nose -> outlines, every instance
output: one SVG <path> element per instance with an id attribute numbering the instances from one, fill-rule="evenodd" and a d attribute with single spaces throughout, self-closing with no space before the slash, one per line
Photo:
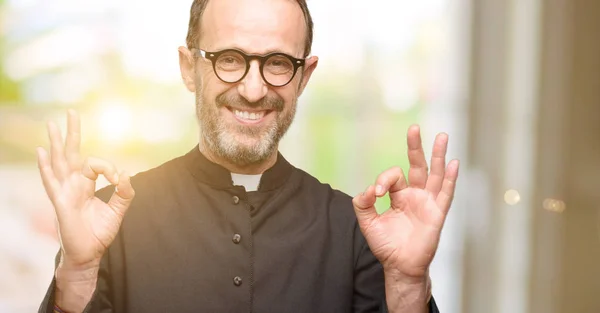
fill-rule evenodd
<path id="1" fill-rule="evenodd" d="M 268 88 L 262 77 L 260 73 L 260 66 L 258 60 L 252 60 L 249 65 L 250 67 L 247 74 L 238 86 L 238 91 L 241 96 L 251 103 L 257 102 L 258 101 L 265 97 L 268 91 Z"/>

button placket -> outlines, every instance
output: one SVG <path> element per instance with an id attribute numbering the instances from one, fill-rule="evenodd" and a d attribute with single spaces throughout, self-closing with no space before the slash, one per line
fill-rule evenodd
<path id="1" fill-rule="evenodd" d="M 245 200 L 242 204 L 242 199 L 240 196 L 236 195 L 231 195 L 231 203 L 235 206 L 240 206 L 238 205 L 246 206 L 247 201 L 246 203 Z M 238 245 L 240 244 L 242 239 L 242 235 L 238 232 L 234 232 L 231 238 L 233 244 Z M 232 280 L 234 286 L 236 287 L 240 287 L 242 285 L 243 281 L 242 277 L 240 276 L 235 276 Z M 237 210 L 235 210 L 238 214 L 243 213 L 241 212 L 237 212 Z M 243 226 L 242 229 L 244 228 Z M 238 249 L 240 248 L 235 248 Z"/>

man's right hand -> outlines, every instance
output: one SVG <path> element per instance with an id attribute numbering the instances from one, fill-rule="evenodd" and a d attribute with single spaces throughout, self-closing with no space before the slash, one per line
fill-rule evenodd
<path id="1" fill-rule="evenodd" d="M 115 166 L 104 160 L 89 157 L 84 160 L 80 157 L 80 122 L 78 114 L 72 110 L 68 111 L 66 143 L 64 145 L 59 129 L 53 122 L 48 122 L 48 132 L 50 140 L 50 156 L 44 148 L 37 148 L 39 169 L 46 192 L 54 207 L 58 223 L 57 227 L 61 248 L 61 258 L 57 274 L 57 287 L 59 283 L 59 269 L 64 272 L 62 284 L 72 278 L 74 283 L 83 283 L 86 277 L 95 282 L 98 277 L 91 277 L 83 273 L 96 272 L 103 254 L 116 237 L 126 211 L 135 195 L 128 175 L 118 172 Z M 104 175 L 110 183 L 116 186 L 115 191 L 107 204 L 95 196 L 96 180 L 99 175 Z"/>

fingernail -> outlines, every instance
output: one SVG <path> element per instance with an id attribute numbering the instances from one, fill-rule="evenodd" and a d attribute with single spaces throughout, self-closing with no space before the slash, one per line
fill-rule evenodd
<path id="1" fill-rule="evenodd" d="M 115 174 L 113 180 L 114 178 L 114 180 L 117 184 L 119 181 L 119 174 Z"/>
<path id="2" fill-rule="evenodd" d="M 375 189 L 377 195 L 380 195 L 382 193 L 383 189 L 384 188 L 380 185 L 377 185 L 376 187 L 376 191 Z"/>

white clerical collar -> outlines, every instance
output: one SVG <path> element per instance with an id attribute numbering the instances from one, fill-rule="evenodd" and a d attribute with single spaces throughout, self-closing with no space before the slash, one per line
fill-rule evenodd
<path id="1" fill-rule="evenodd" d="M 260 181 L 262 174 L 250 175 L 231 173 L 232 180 L 234 185 L 240 186 L 244 186 L 247 192 L 256 191 L 257 191 L 260 183 Z"/>

